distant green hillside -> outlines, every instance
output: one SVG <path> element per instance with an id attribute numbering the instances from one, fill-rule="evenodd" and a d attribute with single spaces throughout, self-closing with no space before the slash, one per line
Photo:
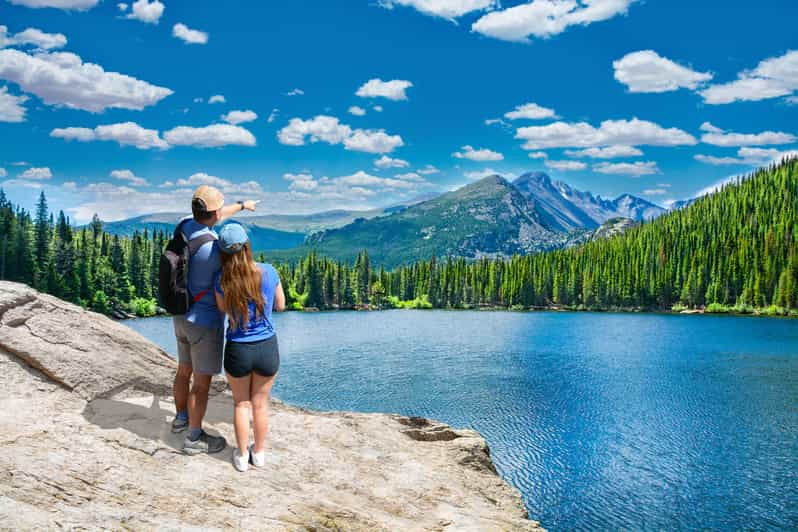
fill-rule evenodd
<path id="1" fill-rule="evenodd" d="M 167 213 L 158 215 L 148 215 L 117 222 L 111 222 L 104 224 L 104 228 L 108 233 L 121 236 L 133 236 L 136 232 L 143 233 L 145 229 L 150 233 L 163 231 L 166 235 L 171 235 L 178 220 L 185 215 Z M 283 231 L 257 225 L 253 223 L 249 217 L 243 217 L 233 221 L 241 223 L 247 227 L 254 249 L 284 249 L 293 248 L 302 244 L 305 238 L 305 233 Z"/>
<path id="2" fill-rule="evenodd" d="M 277 214 L 255 215 L 239 215 L 232 220 L 242 224 L 249 230 L 254 249 L 259 250 L 267 249 L 278 250 L 294 248 L 302 244 L 307 234 L 318 231 L 341 227 L 351 223 L 357 219 L 367 219 L 401 210 L 405 206 L 393 207 L 359 211 L 347 210 L 334 210 L 304 215 L 281 215 Z M 145 229 L 150 232 L 163 231 L 170 235 L 179 219 L 185 216 L 185 213 L 154 213 L 124 220 L 104 223 L 104 229 L 111 234 L 122 236 L 131 236 L 137 231 L 142 233 Z"/>
<path id="3" fill-rule="evenodd" d="M 476 258 L 483 256 L 507 256 L 547 249 L 562 242 L 563 235 L 548 229 L 543 223 L 535 205 L 504 179 L 498 176 L 491 176 L 457 190 L 407 208 L 391 215 L 365 220 L 357 220 L 348 226 L 313 234 L 304 245 L 294 250 L 282 251 L 269 250 L 266 255 L 274 260 L 293 260 L 314 249 L 321 255 L 344 260 L 353 259 L 362 249 L 367 249 L 372 261 L 387 268 L 433 255 L 443 256 L 448 255 Z"/>

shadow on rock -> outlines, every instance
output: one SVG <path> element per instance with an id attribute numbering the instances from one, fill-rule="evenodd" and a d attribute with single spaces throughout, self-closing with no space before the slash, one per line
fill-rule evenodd
<path id="1" fill-rule="evenodd" d="M 171 430 L 171 421 L 174 415 L 174 408 L 170 402 L 162 407 L 162 400 L 156 395 L 123 399 L 96 399 L 87 404 L 82 413 L 84 418 L 95 426 L 107 431 L 114 431 L 104 438 L 122 446 L 133 449 L 155 456 L 159 453 L 183 454 L 183 443 L 186 432 L 174 434 Z M 206 422 L 230 422 L 233 412 L 232 401 L 224 395 L 209 399 Z M 228 446 L 224 451 L 208 455 L 221 460 L 229 461 L 231 457 L 231 442 L 227 434 L 220 434 L 228 439 Z M 205 426 L 205 431 L 218 436 L 218 432 Z M 118 429 L 123 430 L 130 434 L 119 433 Z M 223 411 L 227 417 L 223 418 Z"/>

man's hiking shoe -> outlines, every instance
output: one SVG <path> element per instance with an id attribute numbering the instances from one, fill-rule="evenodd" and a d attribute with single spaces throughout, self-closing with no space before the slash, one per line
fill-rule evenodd
<path id="1" fill-rule="evenodd" d="M 254 453 L 254 444 L 250 444 L 248 449 L 249 453 L 249 459 L 250 463 L 256 467 L 263 467 L 265 464 L 265 450 L 258 453 Z"/>
<path id="2" fill-rule="evenodd" d="M 172 433 L 178 433 L 182 432 L 188 428 L 188 419 L 184 419 L 176 416 L 173 421 L 171 429 Z"/>
<path id="3" fill-rule="evenodd" d="M 222 451 L 226 446 L 226 441 L 224 437 L 218 436 L 213 436 L 208 434 L 203 430 L 201 433 L 199 438 L 195 441 L 190 440 L 187 435 L 184 441 L 183 452 L 188 455 L 195 455 L 203 453 L 213 454 Z"/>
<path id="4" fill-rule="evenodd" d="M 250 458 L 250 453 L 248 452 L 244 455 L 241 454 L 239 449 L 236 447 L 233 451 L 232 457 L 232 461 L 235 468 L 237 470 L 240 472 L 246 472 L 248 469 Z"/>

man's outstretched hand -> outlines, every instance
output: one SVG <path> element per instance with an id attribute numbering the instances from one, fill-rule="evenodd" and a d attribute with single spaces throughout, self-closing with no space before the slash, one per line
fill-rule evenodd
<path id="1" fill-rule="evenodd" d="M 243 209 L 251 211 L 255 211 L 256 207 L 256 205 L 261 201 L 259 200 L 247 200 L 243 202 Z"/>

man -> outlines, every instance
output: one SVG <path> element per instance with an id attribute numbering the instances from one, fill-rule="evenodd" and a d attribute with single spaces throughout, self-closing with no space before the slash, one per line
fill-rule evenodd
<path id="1" fill-rule="evenodd" d="M 202 422 L 207 406 L 210 383 L 213 375 L 221 373 L 224 339 L 224 316 L 217 308 L 213 290 L 213 280 L 220 267 L 218 236 L 213 230 L 214 225 L 246 209 L 254 212 L 257 201 L 247 201 L 225 206 L 223 194 L 216 188 L 204 185 L 195 190 L 192 200 L 192 216 L 181 221 L 181 231 L 189 241 L 209 233 L 213 238 L 202 244 L 190 258 L 188 288 L 192 298 L 192 303 L 186 315 L 174 315 L 173 320 L 178 349 L 178 368 L 173 387 L 175 405 L 177 413 L 172 425 L 172 431 L 178 433 L 188 429 L 183 449 L 186 454 L 213 453 L 223 450 L 226 445 L 225 438 L 208 435 L 202 428 Z M 189 386 L 193 373 L 193 385 Z"/>

